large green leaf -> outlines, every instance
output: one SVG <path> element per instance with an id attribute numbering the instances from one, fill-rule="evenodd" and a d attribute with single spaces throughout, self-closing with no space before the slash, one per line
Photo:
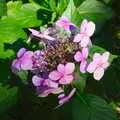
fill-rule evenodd
<path id="1" fill-rule="evenodd" d="M 37 12 L 40 8 L 40 6 L 36 4 L 32 3 L 21 4 L 23 3 L 19 1 L 14 2 L 10 1 L 10 3 L 9 1 L 7 5 L 8 7 L 8 13 L 7 11 L 8 17 L 9 17 L 13 19 L 15 20 L 13 21 L 17 21 L 22 28 L 30 27 L 39 26 L 41 22 L 39 22 L 41 21 L 37 19 Z"/>
<path id="2" fill-rule="evenodd" d="M 0 17 L 6 14 L 7 9 L 5 0 L 0 0 Z"/>
<path id="3" fill-rule="evenodd" d="M 17 23 L 12 19 L 3 19 L 5 20 L 0 20 L 0 41 L 1 39 L 0 46 L 0 58 L 8 58 L 14 55 L 14 51 L 11 49 L 10 48 L 14 42 L 20 38 L 24 39 L 28 37 L 26 35 L 25 33 Z"/>
<path id="4" fill-rule="evenodd" d="M 0 84 L 0 114 L 1 114 L 10 108 L 12 105 L 16 104 L 16 103 L 18 99 L 18 88 L 17 87 L 9 88 L 9 86 L 1 86 Z"/>
<path id="5" fill-rule="evenodd" d="M 73 104 L 73 120 L 115 120 L 117 119 L 115 114 L 104 100 L 99 97 L 98 97 L 94 95 L 80 95 L 76 97 Z"/>
<path id="6" fill-rule="evenodd" d="M 38 26 L 41 24 L 40 20 L 37 19 L 37 12 L 39 8 L 39 6 L 33 3 L 23 4 L 19 1 L 14 2 L 10 1 L 7 5 L 8 9 L 7 14 L 9 16 L 4 16 L 0 21 L 0 41 L 1 39 L 0 46 L 0 58 L 9 58 L 14 55 L 14 51 L 13 49 L 14 47 L 19 48 L 20 46 L 15 46 L 12 44 L 19 40 L 24 41 L 22 40 L 27 39 L 27 36 L 23 28 L 27 28 L 31 27 Z"/>
<path id="7" fill-rule="evenodd" d="M 77 23 L 75 24 L 80 25 L 81 21 L 84 19 L 93 20 L 95 22 L 101 24 L 99 23 L 106 22 L 104 21 L 110 19 L 113 15 L 113 13 L 111 9 L 100 2 L 96 0 L 85 0 L 77 9 L 73 15 L 72 19 L 74 23 Z"/>

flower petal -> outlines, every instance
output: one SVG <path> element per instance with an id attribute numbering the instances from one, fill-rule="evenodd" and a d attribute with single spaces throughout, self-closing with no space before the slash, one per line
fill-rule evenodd
<path id="1" fill-rule="evenodd" d="M 32 82 L 34 85 L 35 86 L 40 86 L 42 84 L 43 80 L 43 79 L 35 75 L 34 77 L 33 75 Z"/>
<path id="2" fill-rule="evenodd" d="M 87 68 L 87 72 L 92 73 L 94 72 L 97 66 L 97 63 L 94 61 L 90 63 Z"/>
<path id="3" fill-rule="evenodd" d="M 79 34 L 75 35 L 75 36 L 73 41 L 76 42 L 80 42 L 82 40 L 83 36 L 84 35 Z"/>
<path id="4" fill-rule="evenodd" d="M 95 53 L 93 57 L 93 61 L 99 62 L 100 60 L 101 62 L 101 57 L 102 57 L 99 53 Z"/>
<path id="5" fill-rule="evenodd" d="M 102 61 L 105 62 L 107 62 L 109 58 L 110 54 L 109 52 L 104 52 L 106 53 L 103 53 L 102 57 Z"/>
<path id="6" fill-rule="evenodd" d="M 65 85 L 66 84 L 70 84 L 73 80 L 73 76 L 71 75 L 66 75 L 60 79 L 59 82 L 61 84 Z"/>
<path id="7" fill-rule="evenodd" d="M 65 73 L 63 74 L 72 74 L 73 73 L 75 68 L 75 64 L 73 63 L 67 63 L 65 66 Z"/>
<path id="8" fill-rule="evenodd" d="M 56 81 L 60 79 L 61 78 L 61 74 L 57 71 L 53 71 L 49 74 L 49 78 L 52 80 Z"/>
<path id="9" fill-rule="evenodd" d="M 83 48 L 82 50 L 82 54 L 85 59 L 88 57 L 88 48 Z"/>
<path id="10" fill-rule="evenodd" d="M 78 50 L 74 56 L 75 61 L 78 62 L 82 61 L 83 57 L 82 58 L 82 53 L 79 51 Z"/>
<path id="11" fill-rule="evenodd" d="M 47 79 L 48 83 L 48 86 L 52 88 L 58 88 L 58 83 L 55 82 L 49 79 Z"/>
<path id="12" fill-rule="evenodd" d="M 13 72 L 17 73 L 15 72 L 20 71 L 21 67 L 20 66 L 20 61 L 17 59 L 15 59 L 14 61 L 13 59 L 12 66 L 13 70 L 12 68 Z"/>
<path id="13" fill-rule="evenodd" d="M 63 75 L 65 72 L 65 66 L 63 64 L 59 64 L 57 67 L 58 72 L 62 73 Z"/>
<path id="14" fill-rule="evenodd" d="M 26 49 L 24 48 L 22 48 L 18 51 L 17 56 L 18 58 L 22 56 L 26 51 Z"/>
<path id="15" fill-rule="evenodd" d="M 32 70 L 33 64 L 33 63 L 32 59 L 26 58 L 25 58 L 21 60 L 21 69 L 26 70 Z"/>
<path id="16" fill-rule="evenodd" d="M 95 25 L 91 20 L 87 25 L 86 33 L 90 38 L 92 36 L 95 30 Z"/>
<path id="17" fill-rule="evenodd" d="M 88 36 L 84 35 L 84 36 L 81 41 L 80 43 L 81 47 L 87 47 L 88 46 L 90 42 L 89 43 L 90 39 Z"/>
<path id="18" fill-rule="evenodd" d="M 80 67 L 80 71 L 83 73 L 87 72 L 86 71 L 87 61 L 85 60 L 81 62 Z"/>
<path id="19" fill-rule="evenodd" d="M 101 66 L 100 68 L 97 68 L 94 73 L 93 75 L 94 79 L 99 80 L 103 77 L 104 73 L 104 70 Z"/>
<path id="20" fill-rule="evenodd" d="M 81 33 L 85 33 L 88 22 L 85 18 L 81 24 L 80 31 Z"/>
<path id="21" fill-rule="evenodd" d="M 74 87 L 71 92 L 70 92 L 68 96 L 66 96 L 59 100 L 59 104 L 58 107 L 59 107 L 67 102 L 72 98 L 76 91 L 76 89 Z"/>

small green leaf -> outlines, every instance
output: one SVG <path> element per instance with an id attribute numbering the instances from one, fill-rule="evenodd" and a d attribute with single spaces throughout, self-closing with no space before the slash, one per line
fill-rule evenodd
<path id="1" fill-rule="evenodd" d="M 114 113 L 110 107 L 106 102 L 107 101 L 105 101 L 99 97 L 94 95 L 80 95 L 76 97 L 73 102 L 74 102 L 73 105 L 73 120 L 114 120 L 118 119 L 116 118 L 116 114 Z"/>

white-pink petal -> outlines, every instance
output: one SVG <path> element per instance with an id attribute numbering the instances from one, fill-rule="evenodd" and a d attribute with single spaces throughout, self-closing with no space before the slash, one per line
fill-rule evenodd
<path id="1" fill-rule="evenodd" d="M 104 52 L 106 53 L 103 53 L 102 57 L 102 61 L 105 62 L 107 62 L 109 58 L 110 54 L 109 52 Z"/>
<path id="2" fill-rule="evenodd" d="M 57 71 L 53 71 L 49 74 L 49 78 L 54 81 L 59 80 L 61 78 L 61 74 Z"/>
<path id="3" fill-rule="evenodd" d="M 101 62 L 101 57 L 102 57 L 99 53 L 95 53 L 93 57 L 93 61 L 99 62 L 100 60 Z"/>
<path id="4" fill-rule="evenodd" d="M 76 62 L 80 62 L 83 58 L 82 53 L 79 51 L 78 50 L 74 56 L 74 58 Z"/>
<path id="5" fill-rule="evenodd" d="M 100 67 L 96 69 L 93 75 L 94 79 L 99 80 L 103 77 L 104 73 L 104 68 Z"/>
<path id="6" fill-rule="evenodd" d="M 63 75 L 65 72 L 65 66 L 63 64 L 59 64 L 57 67 L 58 72 L 62 73 Z"/>
<path id="7" fill-rule="evenodd" d="M 82 54 L 85 59 L 88 57 L 88 48 L 83 48 L 82 50 Z"/>
<path id="8" fill-rule="evenodd" d="M 75 42 L 79 42 L 83 39 L 83 35 L 79 34 L 75 35 L 73 42 L 74 41 Z"/>
<path id="9" fill-rule="evenodd" d="M 87 72 L 86 71 L 87 61 L 85 60 L 81 62 L 80 65 L 80 71 L 83 73 Z"/>
<path id="10" fill-rule="evenodd" d="M 85 18 L 81 24 L 80 29 L 80 31 L 81 33 L 85 33 L 87 26 L 88 22 Z"/>
<path id="11" fill-rule="evenodd" d="M 59 82 L 61 84 L 65 85 L 66 84 L 70 84 L 73 80 L 74 79 L 72 75 L 66 75 L 60 79 Z"/>
<path id="12" fill-rule="evenodd" d="M 63 74 L 72 74 L 73 73 L 75 68 L 75 64 L 73 63 L 67 63 L 65 66 L 65 73 Z"/>
<path id="13" fill-rule="evenodd" d="M 95 30 L 95 24 L 91 21 L 89 22 L 88 22 L 86 30 L 86 34 L 90 37 L 92 36 Z"/>
<path id="14" fill-rule="evenodd" d="M 92 73 L 94 72 L 97 66 L 97 63 L 93 61 L 93 62 L 90 63 L 87 68 L 87 72 Z"/>
<path id="15" fill-rule="evenodd" d="M 33 76 L 32 81 L 33 85 L 36 86 L 40 86 L 43 79 L 37 76 Z"/>
<path id="16" fill-rule="evenodd" d="M 80 43 L 81 47 L 87 47 L 88 46 L 90 42 L 89 43 L 90 39 L 89 36 L 85 35 L 84 35 Z"/>

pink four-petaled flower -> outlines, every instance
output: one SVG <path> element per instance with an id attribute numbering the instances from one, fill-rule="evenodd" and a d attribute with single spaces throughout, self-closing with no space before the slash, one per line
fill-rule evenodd
<path id="1" fill-rule="evenodd" d="M 88 52 L 88 48 L 83 48 L 82 51 L 77 51 L 75 55 L 74 54 L 74 59 L 78 62 L 80 62 L 80 71 L 83 73 L 87 72 L 86 71 L 87 62 Z"/>
<path id="2" fill-rule="evenodd" d="M 49 78 L 54 81 L 58 81 L 59 84 L 65 84 L 63 85 L 68 84 L 70 84 L 73 80 L 74 79 L 72 74 L 75 68 L 75 64 L 73 63 L 67 63 L 66 65 L 60 64 L 57 66 L 57 70 L 53 71 L 49 74 Z"/>
<path id="3" fill-rule="evenodd" d="M 83 47 L 88 47 L 86 46 L 91 45 L 91 41 L 90 38 L 93 34 L 95 30 L 95 25 L 92 21 L 88 22 L 86 19 L 84 20 L 83 21 L 80 28 L 80 33 L 75 36 L 74 38 L 74 42 L 80 43 L 80 46 Z"/>
<path id="4" fill-rule="evenodd" d="M 93 57 L 93 61 L 88 65 L 87 70 L 89 73 L 93 73 L 93 77 L 97 80 L 100 80 L 104 74 L 104 70 L 109 66 L 108 58 L 109 60 L 109 52 L 105 52 L 104 54 L 103 52 L 103 55 L 98 54 L 100 53 L 95 53 Z"/>
<path id="5" fill-rule="evenodd" d="M 69 31 L 70 30 L 70 26 L 71 27 L 75 28 L 75 25 L 72 23 L 70 21 L 66 16 L 61 17 L 56 23 L 56 27 L 57 26 L 64 29 L 64 30 Z"/>
<path id="6" fill-rule="evenodd" d="M 33 52 L 31 51 L 26 51 L 26 49 L 25 48 L 21 48 L 18 52 L 17 55 L 17 59 L 13 60 L 12 65 L 13 72 L 16 72 L 22 70 L 32 70 L 33 64 L 32 58 L 33 56 Z"/>

